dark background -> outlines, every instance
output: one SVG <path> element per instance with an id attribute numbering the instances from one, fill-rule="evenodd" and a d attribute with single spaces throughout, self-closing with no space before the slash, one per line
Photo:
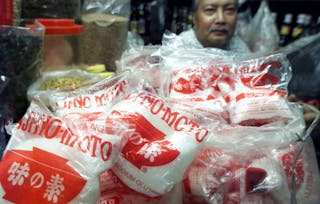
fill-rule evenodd
<path id="1" fill-rule="evenodd" d="M 154 4 L 158 4 L 153 9 L 153 11 L 146 12 L 146 17 L 148 22 L 147 25 L 148 26 L 157 24 L 157 18 L 151 16 L 155 13 L 154 9 L 164 6 L 165 14 L 165 24 L 163 27 L 159 27 L 154 32 L 152 29 L 146 28 L 147 32 L 143 37 L 146 42 L 146 44 L 150 43 L 155 44 L 160 43 L 161 36 L 165 30 L 170 30 L 173 17 L 173 12 L 175 8 L 187 7 L 190 12 L 192 5 L 192 0 L 131 0 L 132 7 L 143 3 L 146 5 Z M 286 13 L 292 13 L 294 17 L 293 18 L 293 22 L 297 21 L 296 20 L 296 16 L 300 13 L 311 14 L 314 20 L 320 15 L 320 0 L 267 0 L 271 12 L 275 12 L 277 15 L 276 22 L 279 29 L 282 22 L 283 18 Z M 254 15 L 258 8 L 262 0 L 248 0 L 243 3 L 239 9 L 239 13 L 245 10 L 249 7 L 251 8 L 252 15 Z M 146 6 L 146 10 L 147 9 L 151 7 Z"/>

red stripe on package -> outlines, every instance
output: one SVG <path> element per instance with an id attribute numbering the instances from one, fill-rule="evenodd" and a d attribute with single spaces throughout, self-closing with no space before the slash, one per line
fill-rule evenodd
<path id="1" fill-rule="evenodd" d="M 286 177 L 286 179 L 281 188 L 273 193 L 274 197 L 281 203 L 289 203 L 291 198 L 290 193 L 292 189 L 292 176 L 295 171 L 296 197 L 297 203 L 310 204 L 315 204 L 319 203 L 320 198 L 319 191 L 320 193 L 320 188 L 319 167 L 318 167 L 313 144 L 311 139 L 309 138 L 304 145 L 303 151 L 297 161 L 295 168 L 293 166 L 300 144 L 298 143 L 290 147 L 284 148 L 277 151 L 273 153 L 274 157 L 281 163 L 283 168 L 283 172 Z"/>
<path id="2" fill-rule="evenodd" d="M 234 92 L 234 97 L 231 99 L 229 108 L 230 120 L 232 124 L 238 124 L 246 126 L 259 126 L 280 120 L 288 120 L 294 117 L 294 116 L 290 108 L 288 100 L 286 98 L 286 93 L 282 91 L 277 90 L 263 89 L 243 89 L 243 91 Z"/>
<path id="3" fill-rule="evenodd" d="M 192 198 L 201 198 L 207 201 L 214 200 L 220 203 L 241 203 L 247 200 L 250 200 L 256 202 L 261 201 L 268 197 L 270 192 L 275 191 L 282 185 L 284 178 L 281 173 L 281 165 L 271 158 L 263 157 L 257 159 L 252 157 L 251 159 L 245 160 L 239 156 L 237 157 L 226 154 L 220 154 L 221 152 L 206 148 L 206 149 L 201 150 L 188 170 L 185 175 L 185 179 L 183 180 L 185 192 L 187 196 L 185 196 L 188 200 L 192 200 Z"/>
<path id="4" fill-rule="evenodd" d="M 238 69 L 234 70 L 238 79 L 235 90 L 228 94 L 225 98 L 230 105 L 229 108 L 230 120 L 232 124 L 237 124 L 247 126 L 259 126 L 281 120 L 285 122 L 294 117 L 290 109 L 288 100 L 286 99 L 287 93 L 287 87 L 291 78 L 291 72 L 290 65 L 284 54 L 278 53 L 241 61 L 237 65 Z"/>
<path id="5" fill-rule="evenodd" d="M 167 103 L 158 97 L 149 93 L 141 92 L 132 95 L 113 107 L 114 114 L 109 116 L 115 120 L 121 119 L 123 123 L 128 123 L 134 126 L 134 130 L 128 133 L 128 138 L 123 147 L 119 159 L 113 167 L 112 170 L 125 184 L 136 191 L 152 197 L 159 197 L 170 191 L 174 185 L 182 180 L 183 174 L 201 144 L 206 141 L 209 131 L 187 117 L 176 111 L 167 105 Z"/>
<path id="6" fill-rule="evenodd" d="M 186 193 L 192 197 L 198 197 L 208 201 L 214 196 L 217 196 L 217 194 L 221 194 L 221 199 L 227 193 L 229 192 L 230 188 L 240 190 L 240 182 L 239 178 L 236 178 L 236 172 L 242 169 L 243 166 L 237 158 L 227 155 L 219 150 L 215 150 L 207 148 L 199 150 L 195 159 L 188 169 L 185 174 L 185 178 L 183 181 Z"/>
<path id="7" fill-rule="evenodd" d="M 130 135 L 128 140 L 121 152 L 124 158 L 125 158 L 138 168 L 141 169 L 142 166 L 159 166 L 164 165 L 171 162 L 177 158 L 180 153 L 169 141 L 165 140 L 165 134 L 156 128 L 145 118 L 141 114 L 137 113 L 123 113 L 123 117 L 120 116 L 125 122 L 135 126 L 135 132 L 131 135 Z M 157 151 L 152 154 L 148 155 L 148 150 L 153 149 Z M 161 158 L 156 155 L 158 154 L 162 154 Z"/>
<path id="8" fill-rule="evenodd" d="M 173 102 L 172 104 L 178 108 L 184 111 L 189 117 L 192 117 L 196 120 L 205 117 L 210 118 L 225 117 L 226 104 L 220 93 L 220 88 L 217 82 L 222 80 L 222 73 L 230 71 L 230 66 L 222 64 L 213 66 L 207 68 L 201 67 L 188 68 L 172 72 L 169 77 L 168 82 L 170 84 L 167 91 L 169 99 Z M 183 106 L 191 106 L 191 109 Z M 191 114 L 189 110 L 193 110 Z"/>

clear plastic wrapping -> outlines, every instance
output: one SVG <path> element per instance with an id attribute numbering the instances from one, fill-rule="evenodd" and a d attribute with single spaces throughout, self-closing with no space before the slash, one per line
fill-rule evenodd
<path id="1" fill-rule="evenodd" d="M 130 203 L 182 204 L 231 203 L 289 203 L 295 200 L 299 203 L 316 204 L 320 198 L 318 193 L 320 184 L 319 172 L 309 135 L 319 121 L 320 114 L 306 131 L 302 108 L 298 103 L 292 103 L 287 100 L 287 87 L 291 77 L 291 67 L 283 53 L 271 53 L 263 55 L 237 55 L 213 49 L 187 49 L 170 45 L 154 49 L 147 47 L 126 52 L 119 62 L 120 72 L 114 77 L 91 84 L 40 93 L 35 96 L 27 112 L 18 124 L 7 125 L 11 138 L 0 165 L 0 196 L 3 202 L 28 202 L 28 195 L 37 195 L 35 199 L 50 201 L 54 199 L 59 203 Z M 47 177 L 46 183 L 56 182 L 57 188 L 54 194 L 46 188 L 44 181 Z M 61 177 L 65 178 L 66 184 L 62 186 Z M 22 172 L 22 179 L 17 177 L 17 172 Z M 153 63 L 153 56 L 160 60 Z M 24 188 L 28 180 L 31 185 Z M 153 68 L 159 71 L 154 75 Z M 78 184 L 71 187 L 70 182 Z M 20 197 L 14 196 L 19 191 Z"/>
<path id="2" fill-rule="evenodd" d="M 292 203 L 293 199 L 298 203 L 307 203 L 314 204 L 318 202 L 319 174 L 313 147 L 312 140 L 307 140 L 304 150 L 294 166 L 296 156 L 300 145 L 299 143 L 288 145 L 274 149 L 270 146 L 263 149 L 250 149 L 239 151 L 235 148 L 232 152 L 226 152 L 222 150 L 225 147 L 208 147 L 201 149 L 186 173 L 183 181 L 184 191 L 184 203 L 249 203 Z"/>
<path id="3" fill-rule="evenodd" d="M 127 128 L 119 124 L 115 127 L 106 122 L 107 111 L 115 97 L 121 96 L 120 92 L 125 92 L 124 76 L 121 81 L 119 77 L 112 80 L 104 80 L 96 84 L 87 87 L 83 91 L 65 92 L 54 92 L 36 95 L 33 99 L 26 113 L 17 124 L 10 126 L 11 138 L 0 164 L 1 186 L 0 191 L 1 203 L 28 203 L 32 202 L 43 203 L 47 202 L 64 203 L 95 203 L 100 194 L 99 185 L 99 174 L 112 167 L 119 154 L 121 138 Z M 94 104 L 104 112 L 96 112 Z M 71 110 L 69 105 L 80 105 Z M 22 196 L 16 197 L 17 191 Z M 88 103 L 80 102 L 81 98 Z M 89 101 L 92 106 L 88 108 Z M 92 101 L 88 100 L 91 96 Z"/>
<path id="4" fill-rule="evenodd" d="M 241 30 L 241 35 L 248 45 L 253 52 L 261 52 L 265 53 L 277 51 L 280 38 L 279 40 L 279 35 L 276 22 L 269 8 L 268 1 L 260 1 L 260 5 L 256 13 L 251 20 L 248 25 L 245 26 L 246 30 Z"/>
<path id="5" fill-rule="evenodd" d="M 14 121 L 19 120 L 27 109 L 29 105 L 26 94 L 28 86 L 35 81 L 40 74 L 40 70 L 42 61 L 42 50 L 44 34 L 44 28 L 40 25 L 32 21 L 22 20 L 15 23 L 15 26 L 0 26 L 0 48 L 3 52 L 0 52 L 0 76 L 5 80 L 5 84 L 2 84 L 0 93 L 1 99 L 1 105 L 6 107 L 12 114 Z"/>
<path id="6" fill-rule="evenodd" d="M 120 58 L 117 63 L 117 72 L 121 73 L 122 72 L 128 70 L 132 73 L 130 74 L 137 79 L 144 80 L 148 83 L 157 91 L 160 87 L 160 68 L 162 61 L 162 59 L 158 52 L 160 47 L 158 46 L 143 46 L 141 47 L 136 47 L 128 49 L 124 52 Z"/>
<path id="7" fill-rule="evenodd" d="M 84 32 L 81 39 L 82 50 L 85 64 L 105 64 L 107 70 L 112 71 L 116 71 L 116 60 L 120 59 L 122 53 L 127 45 L 126 42 L 127 37 L 130 12 L 130 0 L 110 0 L 101 1 L 85 0 L 82 9 L 81 20 L 84 28 Z"/>
<path id="8" fill-rule="evenodd" d="M 215 50 L 188 49 L 186 50 L 179 48 L 174 51 L 168 52 L 163 48 L 163 65 L 165 68 L 161 73 L 162 84 L 160 93 L 164 96 L 170 99 L 187 102 L 192 106 L 207 109 L 204 111 L 209 111 L 208 116 L 213 115 L 219 115 L 229 123 L 249 126 L 266 124 L 281 119 L 288 120 L 293 118 L 287 99 L 287 87 L 291 77 L 291 68 L 289 62 L 283 53 L 275 53 L 263 55 L 247 55 L 239 56 Z"/>

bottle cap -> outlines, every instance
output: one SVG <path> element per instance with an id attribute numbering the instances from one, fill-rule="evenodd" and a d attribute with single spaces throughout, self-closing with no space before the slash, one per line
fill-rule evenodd
<path id="1" fill-rule="evenodd" d="M 297 24 L 304 24 L 305 20 L 305 16 L 307 15 L 304 14 L 299 14 L 297 17 L 297 22 L 296 20 Z"/>
<path id="2" fill-rule="evenodd" d="M 311 23 L 312 17 L 311 15 L 305 15 L 305 19 L 304 22 L 305 26 L 307 26 Z"/>
<path id="3" fill-rule="evenodd" d="M 284 18 L 284 23 L 291 23 L 292 22 L 292 18 L 294 16 L 290 13 L 287 13 Z"/>

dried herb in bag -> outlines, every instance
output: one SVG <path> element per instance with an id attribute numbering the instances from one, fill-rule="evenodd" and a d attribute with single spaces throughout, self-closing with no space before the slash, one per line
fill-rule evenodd
<path id="1" fill-rule="evenodd" d="M 82 19 L 84 30 L 81 43 L 84 60 L 84 63 L 89 64 L 96 64 L 98 63 L 106 65 L 107 70 L 115 71 L 116 66 L 114 62 L 120 58 L 125 48 L 128 29 L 128 25 L 129 19 L 126 17 L 116 15 L 106 14 L 90 13 L 92 14 L 83 14 Z"/>
<path id="2" fill-rule="evenodd" d="M 84 0 L 82 11 L 81 20 L 84 27 L 84 30 L 81 42 L 84 61 L 87 64 L 105 64 L 107 71 L 116 71 L 116 60 L 119 60 L 125 48 L 127 36 L 130 13 L 130 0 L 98 0 L 100 1 L 92 0 Z"/>
<path id="3" fill-rule="evenodd" d="M 43 29 L 39 30 L 16 26 L 0 26 L 0 50 L 2 50 L 0 53 L 0 76 L 8 78 L 6 84 L 0 93 L 1 100 L 0 105 L 8 107 L 12 111 L 14 120 L 16 121 L 20 119 L 29 105 L 26 95 L 28 86 L 39 76 L 40 72 L 42 53 Z"/>

